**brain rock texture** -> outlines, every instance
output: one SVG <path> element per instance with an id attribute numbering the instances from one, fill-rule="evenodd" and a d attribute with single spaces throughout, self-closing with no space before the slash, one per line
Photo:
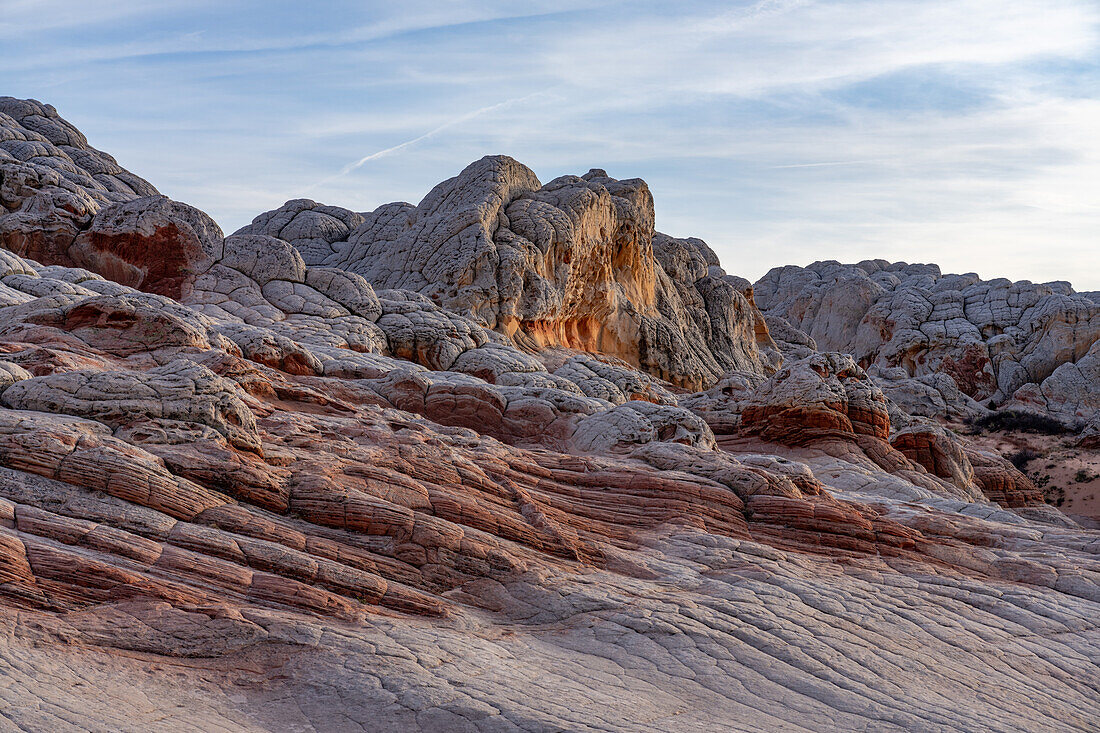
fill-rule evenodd
<path id="1" fill-rule="evenodd" d="M 530 169 L 504 156 L 483 158 L 432 190 L 419 205 L 388 204 L 366 214 L 294 199 L 229 237 L 203 211 L 167 198 L 96 149 L 48 104 L 0 97 L 0 731 L 63 731 L 727 731 L 1089 731 L 1100 717 L 1100 531 L 1043 503 L 1042 489 L 997 449 L 950 428 L 997 403 L 1082 423 L 1078 451 L 1097 447 L 1096 303 L 1066 287 L 941 275 L 933 266 L 829 263 L 774 271 L 754 286 L 724 272 L 706 244 L 653 231 L 653 200 L 642 180 L 614 180 L 598 170 L 541 184 Z"/>
<path id="2" fill-rule="evenodd" d="M 279 237 L 293 244 L 307 264 L 334 267 L 361 275 L 377 288 L 413 290 L 452 311 L 465 313 L 532 350 L 556 346 L 613 355 L 674 384 L 698 388 L 733 368 L 760 372 L 770 367 L 774 346 L 740 279 L 726 275 L 708 246 L 699 239 L 678 240 L 653 231 L 654 201 L 644 180 L 614 180 L 598 169 L 581 176 L 564 176 L 542 185 L 531 170 L 506 156 L 488 156 L 435 187 L 417 207 L 394 202 L 362 215 L 300 199 L 261 215 L 239 232 Z"/>
<path id="3" fill-rule="evenodd" d="M 981 281 L 976 274 L 942 275 L 936 265 L 912 265 L 875 260 L 847 266 L 833 261 L 815 263 L 805 268 L 790 266 L 773 269 L 754 285 L 756 300 L 768 319 L 778 318 L 809 335 L 820 349 L 850 352 L 864 367 L 882 370 L 901 367 L 909 377 L 936 374 L 950 376 L 961 392 L 977 400 L 1004 404 L 1026 385 L 1030 395 L 1063 364 L 1080 361 L 1100 335 L 1100 304 L 1087 295 L 1075 293 L 1067 282 L 1039 284 L 1002 279 Z M 1059 379 L 1075 379 L 1064 373 Z"/>

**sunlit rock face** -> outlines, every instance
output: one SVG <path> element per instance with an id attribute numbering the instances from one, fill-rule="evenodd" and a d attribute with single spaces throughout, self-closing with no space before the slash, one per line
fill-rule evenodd
<path id="1" fill-rule="evenodd" d="M 378 288 L 414 290 L 452 311 L 465 313 L 510 338 L 528 352 L 557 346 L 614 356 L 674 384 L 697 390 L 732 369 L 764 373 L 776 365 L 775 347 L 743 281 L 726 275 L 712 251 L 699 239 L 676 239 L 653 231 L 654 203 L 646 183 L 638 179 L 618 181 L 595 169 L 582 176 L 564 176 L 542 185 L 531 170 L 507 156 L 488 156 L 433 189 L 418 206 L 391 203 L 362 215 L 300 199 L 261 215 L 241 232 L 278 236 L 294 244 L 308 264 L 336 267 L 361 275 Z"/>
<path id="2" fill-rule="evenodd" d="M 1034 484 L 997 451 L 947 429 L 936 418 L 984 413 L 951 377 L 874 376 L 848 353 L 819 352 L 829 335 L 801 333 L 794 312 L 781 317 L 773 341 L 747 282 L 725 274 L 705 243 L 652 232 L 653 205 L 644 182 L 615 181 L 596 171 L 543 185 L 508 157 L 486 158 L 435 189 L 418 207 L 395 203 L 365 215 L 297 199 L 228 238 L 203 212 L 165 197 L 97 151 L 47 105 L 0 98 L 0 613 L 0 718 L 21 730 L 640 730 L 1090 730 L 1100 714 L 1095 682 L 1100 664 L 1100 534 L 1043 504 Z M 1092 399 L 1083 358 L 1059 366 L 1041 382 L 1046 408 L 1080 411 Z M 1096 420 L 1077 440 L 1086 452 L 1097 436 Z M 825 318 L 843 331 L 853 316 L 841 311 Z"/>

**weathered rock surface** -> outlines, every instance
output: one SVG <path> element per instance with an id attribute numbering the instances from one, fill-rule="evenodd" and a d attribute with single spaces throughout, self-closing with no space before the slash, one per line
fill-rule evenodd
<path id="1" fill-rule="evenodd" d="M 763 373 L 775 365 L 775 347 L 743 281 L 726 275 L 713 252 L 699 239 L 676 239 L 653 231 L 653 200 L 645 183 L 637 179 L 618 181 L 595 169 L 582 176 L 564 176 L 542 185 L 531 170 L 506 156 L 488 156 L 433 189 L 417 207 L 396 202 L 362 215 L 300 199 L 261 215 L 237 234 L 259 234 L 282 238 L 297 247 L 307 264 L 336 267 L 362 275 L 377 288 L 413 290 L 452 311 L 467 313 L 530 350 L 558 346 L 616 356 L 662 379 L 697 389 L 732 369 Z"/>
<path id="2" fill-rule="evenodd" d="M 1088 448 L 1100 448 L 1100 412 L 1097 412 L 1081 432 L 1079 440 L 1079 444 L 1083 447 Z"/>
<path id="3" fill-rule="evenodd" d="M 864 435 L 883 440 L 889 436 L 890 424 L 885 397 L 852 358 L 843 354 L 818 354 L 788 365 L 755 389 L 746 401 L 742 413 L 741 430 L 747 434 L 757 434 L 780 443 L 808 441 L 839 435 Z"/>
<path id="4" fill-rule="evenodd" d="M 755 299 L 768 318 L 782 318 L 812 337 L 821 350 L 847 352 L 872 373 L 901 367 L 910 377 L 937 374 L 949 375 L 962 393 L 977 400 L 1002 404 L 1028 383 L 1041 384 L 1062 365 L 1080 361 L 1100 336 L 1100 303 L 1074 291 L 1064 282 L 1040 284 L 1002 280 L 981 281 L 976 274 L 942 275 L 937 266 L 873 261 L 845 265 L 832 261 L 815 263 L 804 268 L 791 266 L 773 269 L 754 285 Z"/>
<path id="5" fill-rule="evenodd" d="M 202 425 L 212 428 L 239 449 L 257 451 L 260 447 L 254 415 L 237 394 L 238 386 L 230 380 L 219 377 L 207 368 L 190 360 L 182 359 L 143 372 L 133 371 L 73 371 L 25 379 L 5 389 L 1 398 L 5 406 L 13 409 L 61 413 L 89 418 L 115 428 L 147 420 L 180 422 L 200 431 Z"/>
<path id="6" fill-rule="evenodd" d="M 0 729 L 54 730 L 1091 730 L 1100 712 L 1100 535 L 1041 505 L 1033 484 L 1008 461 L 924 417 L 981 410 L 939 376 L 872 377 L 849 355 L 819 352 L 790 315 L 773 316 L 774 342 L 747 283 L 724 273 L 705 244 L 655 234 L 646 184 L 593 173 L 540 185 L 529 170 L 507 158 L 484 159 L 433 191 L 418 207 L 397 203 L 363 215 L 299 200 L 259 217 L 248 231 L 227 237 L 199 211 L 167 199 L 96 151 L 47 105 L 0 98 L 0 501 Z M 1042 382 L 1053 405 L 1082 402 L 1054 369 Z"/>
<path id="7" fill-rule="evenodd" d="M 879 370 L 873 381 L 904 414 L 927 417 L 939 417 L 954 421 L 973 420 L 989 413 L 989 409 L 961 391 L 953 378 L 946 373 L 938 372 L 912 377 L 901 367 Z"/>
<path id="8" fill-rule="evenodd" d="M 78 130 L 59 116 L 53 107 L 35 101 L 0 97 L 0 246 L 37 261 L 69 265 L 74 264 L 70 252 L 77 235 L 88 226 L 100 208 L 144 196 L 154 196 L 158 193 L 151 184 L 121 168 L 111 156 L 92 147 Z"/>
<path id="9" fill-rule="evenodd" d="M 181 299 L 197 277 L 206 272 L 222 255 L 222 231 L 204 212 L 160 196 L 150 196 L 104 207 L 94 217 L 89 227 L 77 236 L 67 253 L 75 264 L 98 273 L 110 280 L 142 290 Z"/>
<path id="10" fill-rule="evenodd" d="M 1100 415 L 1100 340 L 1096 340 L 1086 355 L 1076 361 L 1063 363 L 1039 384 L 1029 383 L 1016 390 L 1006 407 L 1039 410 L 1059 419 L 1069 426 L 1079 426 Z"/>
<path id="11" fill-rule="evenodd" d="M 850 356 L 833 353 L 817 354 L 789 364 L 773 376 L 760 383 L 735 403 L 742 414 L 729 435 L 758 438 L 786 447 L 819 449 L 852 465 L 861 465 L 902 479 L 913 486 L 940 496 L 968 501 L 995 501 L 1013 507 L 1042 505 L 1043 497 L 1029 479 L 1002 457 L 970 447 L 950 431 L 925 419 L 904 414 L 905 424 L 891 422 L 891 405 L 883 393 Z M 829 484 L 845 488 L 843 481 Z"/>

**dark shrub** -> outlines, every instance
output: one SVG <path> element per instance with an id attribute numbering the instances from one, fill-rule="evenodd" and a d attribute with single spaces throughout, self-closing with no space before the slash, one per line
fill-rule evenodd
<path id="1" fill-rule="evenodd" d="M 1008 460 L 1019 470 L 1024 472 L 1029 462 L 1041 456 L 1038 452 L 1028 449 L 1022 449 L 1007 456 Z"/>
<path id="2" fill-rule="evenodd" d="M 1017 410 L 999 410 L 968 422 L 974 432 L 979 432 L 984 430 L 993 431 L 1014 431 L 1054 435 L 1067 433 L 1071 430 L 1060 421 L 1049 416 L 1033 412 Z"/>
<path id="3" fill-rule="evenodd" d="M 1043 490 L 1043 493 L 1045 502 L 1054 506 L 1059 507 L 1063 505 L 1065 501 L 1065 490 L 1059 487 L 1050 487 Z"/>

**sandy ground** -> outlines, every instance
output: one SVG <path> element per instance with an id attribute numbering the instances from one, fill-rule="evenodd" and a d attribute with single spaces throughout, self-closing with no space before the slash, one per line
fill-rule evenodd
<path id="1" fill-rule="evenodd" d="M 988 432 L 967 437 L 983 446 L 995 449 L 1010 458 L 1015 453 L 1028 449 L 1039 455 L 1027 461 L 1024 471 L 1043 491 L 1049 502 L 1067 513 L 1100 519 L 1100 450 L 1086 450 L 1074 446 L 1076 435 L 1064 436 L 1016 432 Z"/>

